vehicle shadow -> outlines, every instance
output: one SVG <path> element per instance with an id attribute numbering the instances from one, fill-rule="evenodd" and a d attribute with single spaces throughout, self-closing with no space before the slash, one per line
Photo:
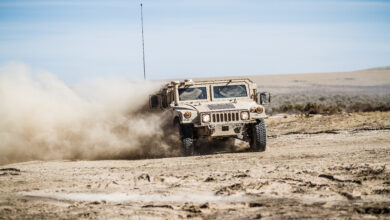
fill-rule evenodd
<path id="1" fill-rule="evenodd" d="M 238 140 L 233 138 L 230 138 L 226 140 L 211 140 L 213 141 L 207 140 L 198 140 L 198 142 L 196 148 L 196 154 L 199 155 L 222 154 L 223 153 L 237 153 L 248 152 L 249 150 L 249 144 L 246 142 Z"/>

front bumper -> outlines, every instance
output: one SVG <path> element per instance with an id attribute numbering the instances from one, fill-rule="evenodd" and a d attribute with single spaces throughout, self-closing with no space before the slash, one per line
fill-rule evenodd
<path id="1" fill-rule="evenodd" d="M 198 132 L 198 136 L 205 137 L 203 136 L 214 137 L 233 137 L 242 138 L 243 134 L 246 130 L 246 126 L 250 124 L 248 120 L 248 123 L 236 123 L 216 124 L 210 124 L 206 126 L 197 127 Z"/>

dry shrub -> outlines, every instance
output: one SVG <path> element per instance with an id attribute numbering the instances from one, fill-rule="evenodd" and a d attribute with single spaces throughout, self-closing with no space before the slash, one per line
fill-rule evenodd
<path id="1" fill-rule="evenodd" d="M 280 94 L 275 96 L 273 102 L 269 107 L 268 113 L 272 114 L 275 113 L 284 113 L 307 114 L 323 114 L 327 115 L 336 114 L 342 112 L 367 112 L 382 111 L 380 112 L 390 111 L 390 95 L 357 95 L 343 94 L 323 96 L 325 95 L 317 96 L 316 95 L 310 96 L 305 94 L 301 95 Z"/>
<path id="2" fill-rule="evenodd" d="M 339 113 L 343 111 L 343 109 L 341 106 L 331 105 L 333 106 L 328 106 L 321 104 L 309 102 L 305 105 L 297 104 L 296 105 L 286 104 L 279 107 L 272 108 L 272 113 L 293 113 L 312 114 L 332 114 Z"/>
<path id="3" fill-rule="evenodd" d="M 347 111 L 350 112 L 365 112 L 382 111 L 380 112 L 390 111 L 390 104 L 388 103 L 385 104 L 381 103 L 377 105 L 373 105 L 370 103 L 363 103 L 357 102 L 352 105 L 348 106 Z"/>

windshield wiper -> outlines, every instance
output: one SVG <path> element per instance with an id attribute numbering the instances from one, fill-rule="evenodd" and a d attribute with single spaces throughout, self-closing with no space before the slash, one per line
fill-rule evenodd
<path id="1" fill-rule="evenodd" d="M 225 87 L 229 85 L 232 81 L 233 80 L 229 80 L 227 84 L 226 83 Z"/>

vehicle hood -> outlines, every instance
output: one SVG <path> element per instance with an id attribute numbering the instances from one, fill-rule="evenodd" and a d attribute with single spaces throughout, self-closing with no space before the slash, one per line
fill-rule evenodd
<path id="1" fill-rule="evenodd" d="M 184 110 L 191 111 L 196 111 L 200 113 L 204 112 L 208 112 L 229 111 L 240 110 L 244 109 L 248 110 L 252 107 L 257 106 L 257 103 L 251 100 L 247 100 L 249 101 L 242 101 L 232 102 L 234 101 L 228 102 L 230 101 L 224 102 L 217 102 L 197 103 L 185 104 L 177 106 L 174 106 L 175 110 L 179 110 L 186 111 Z"/>

